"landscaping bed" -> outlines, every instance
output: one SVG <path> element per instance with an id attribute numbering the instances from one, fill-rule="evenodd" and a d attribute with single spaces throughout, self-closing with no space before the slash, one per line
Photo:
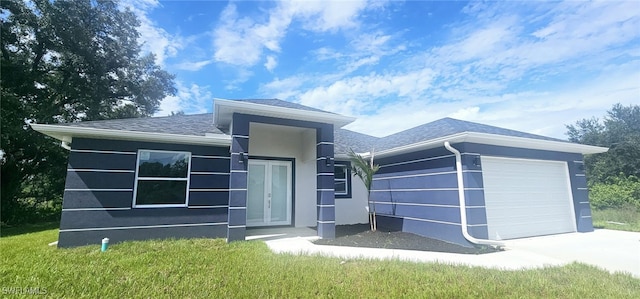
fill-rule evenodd
<path id="1" fill-rule="evenodd" d="M 313 243 L 320 245 L 326 245 L 360 247 L 396 249 L 427 251 L 469 254 L 481 254 L 495 252 L 500 250 L 486 246 L 479 246 L 475 248 L 470 248 L 438 240 L 425 237 L 410 233 L 393 231 L 386 231 L 379 228 L 376 232 L 372 232 L 368 224 L 357 224 L 353 225 L 342 225 L 336 226 L 336 239 L 319 239 Z"/>

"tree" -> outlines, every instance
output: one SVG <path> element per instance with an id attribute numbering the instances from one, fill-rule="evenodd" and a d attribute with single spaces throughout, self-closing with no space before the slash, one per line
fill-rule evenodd
<path id="1" fill-rule="evenodd" d="M 357 154 L 352 150 L 348 153 L 350 159 L 353 175 L 358 176 L 363 182 L 367 191 L 367 196 L 369 219 L 372 232 L 377 230 L 376 215 L 376 211 L 375 202 L 373 205 L 371 202 L 371 186 L 374 174 L 379 170 L 379 165 L 374 164 L 374 152 L 372 151 L 369 162 L 366 161 L 362 156 Z"/>
<path id="2" fill-rule="evenodd" d="M 0 2 L 1 37 L 0 41 L 1 87 L 2 98 L 1 113 L 1 148 L 3 155 L 1 174 L 2 187 L 1 218 L 2 222 L 19 222 L 22 215 L 18 212 L 27 202 L 36 203 L 53 199 L 59 201 L 62 193 L 65 175 L 67 153 L 59 147 L 59 142 L 31 130 L 28 123 L 40 123 L 51 124 L 115 118 L 150 116 L 158 109 L 160 100 L 169 95 L 175 94 L 173 76 L 156 65 L 154 55 L 141 55 L 137 29 L 140 23 L 131 11 L 121 9 L 114 1 L 100 1 L 84 0 L 64 1 L 34 0 L 28 3 L 18 0 L 4 1 Z"/>
<path id="3" fill-rule="evenodd" d="M 590 183 L 611 183 L 617 176 L 627 177 L 631 176 L 640 177 L 640 106 L 636 105 L 624 106 L 618 103 L 613 106 L 602 120 L 595 118 L 585 119 L 578 121 L 573 125 L 567 125 L 569 141 L 591 145 L 610 147 L 608 152 L 585 157 L 585 165 Z"/>

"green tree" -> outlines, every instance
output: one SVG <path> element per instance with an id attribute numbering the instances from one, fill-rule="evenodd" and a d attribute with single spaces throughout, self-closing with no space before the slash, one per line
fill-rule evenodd
<path id="1" fill-rule="evenodd" d="M 27 221 L 25 210 L 28 206 L 51 200 L 60 202 L 64 183 L 67 152 L 59 147 L 59 142 L 31 130 L 28 123 L 40 123 L 51 124 L 117 118 L 148 116 L 157 111 L 160 100 L 169 95 L 175 94 L 173 76 L 156 65 L 154 55 L 141 55 L 138 30 L 139 22 L 131 11 L 122 9 L 112 1 L 72 0 L 36 0 L 27 3 L 19 0 L 4 1 L 0 2 L 1 54 L 1 139 L 2 160 L 1 177 L 1 220 L 6 223 Z"/>
<path id="2" fill-rule="evenodd" d="M 569 141 L 591 145 L 610 147 L 608 152 L 585 157 L 585 165 L 588 175 L 589 183 L 612 183 L 617 176 L 627 177 L 631 176 L 640 177 L 640 106 L 636 105 L 624 106 L 620 104 L 615 104 L 603 119 L 593 118 L 581 120 L 572 125 L 567 125 Z"/>
<path id="3" fill-rule="evenodd" d="M 351 162 L 351 166 L 353 175 L 358 176 L 363 182 L 367 191 L 367 196 L 369 219 L 372 232 L 377 230 L 376 212 L 375 203 L 373 205 L 371 202 L 371 186 L 374 174 L 379 170 L 379 165 L 374 164 L 374 155 L 373 150 L 370 157 L 370 161 L 368 162 L 360 155 L 356 154 L 353 150 L 350 150 L 348 154 Z"/>

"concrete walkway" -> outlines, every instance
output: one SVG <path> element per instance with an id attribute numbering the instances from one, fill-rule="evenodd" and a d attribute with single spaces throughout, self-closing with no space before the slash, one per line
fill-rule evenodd
<path id="1" fill-rule="evenodd" d="M 316 245 L 310 242 L 319 238 L 304 230 L 298 235 L 293 231 L 266 238 L 265 242 L 273 252 L 278 253 L 318 255 L 348 259 L 392 259 L 415 262 L 434 262 L 453 265 L 473 266 L 505 270 L 531 269 L 552 266 L 561 266 L 575 261 L 596 266 L 614 273 L 620 271 L 630 273 L 634 276 L 640 278 L 640 233 L 625 232 L 608 230 L 597 230 L 591 233 L 576 233 L 520 239 L 505 241 L 505 251 L 479 255 L 460 254 L 406 250 L 351 247 L 322 245 Z M 251 239 L 264 239 L 257 234 Z"/>

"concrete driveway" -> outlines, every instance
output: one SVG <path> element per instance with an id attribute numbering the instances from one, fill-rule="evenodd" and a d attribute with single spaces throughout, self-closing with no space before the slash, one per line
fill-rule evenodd
<path id="1" fill-rule="evenodd" d="M 630 273 L 634 276 L 640 278 L 640 233 L 599 229 L 589 233 L 573 233 L 511 240 L 505 241 L 506 249 L 554 259 L 567 263 L 575 261 L 595 266 L 613 272 L 621 271 Z"/>
<path id="2" fill-rule="evenodd" d="M 487 254 L 475 255 L 390 249 L 350 247 L 323 245 L 317 245 L 310 242 L 318 238 L 312 230 L 307 231 L 296 229 L 290 229 L 285 231 L 261 231 L 246 239 L 253 239 L 264 240 L 272 251 L 278 253 L 320 255 L 348 259 L 364 258 L 369 259 L 392 259 L 416 262 L 433 262 L 456 265 L 491 268 L 505 270 L 516 270 L 565 265 L 575 261 L 599 267 L 613 273 L 622 271 L 630 273 L 635 277 L 640 278 L 640 233 L 627 232 L 608 230 L 598 230 L 588 233 L 573 233 L 511 240 L 505 241 L 506 247 L 504 251 Z"/>

